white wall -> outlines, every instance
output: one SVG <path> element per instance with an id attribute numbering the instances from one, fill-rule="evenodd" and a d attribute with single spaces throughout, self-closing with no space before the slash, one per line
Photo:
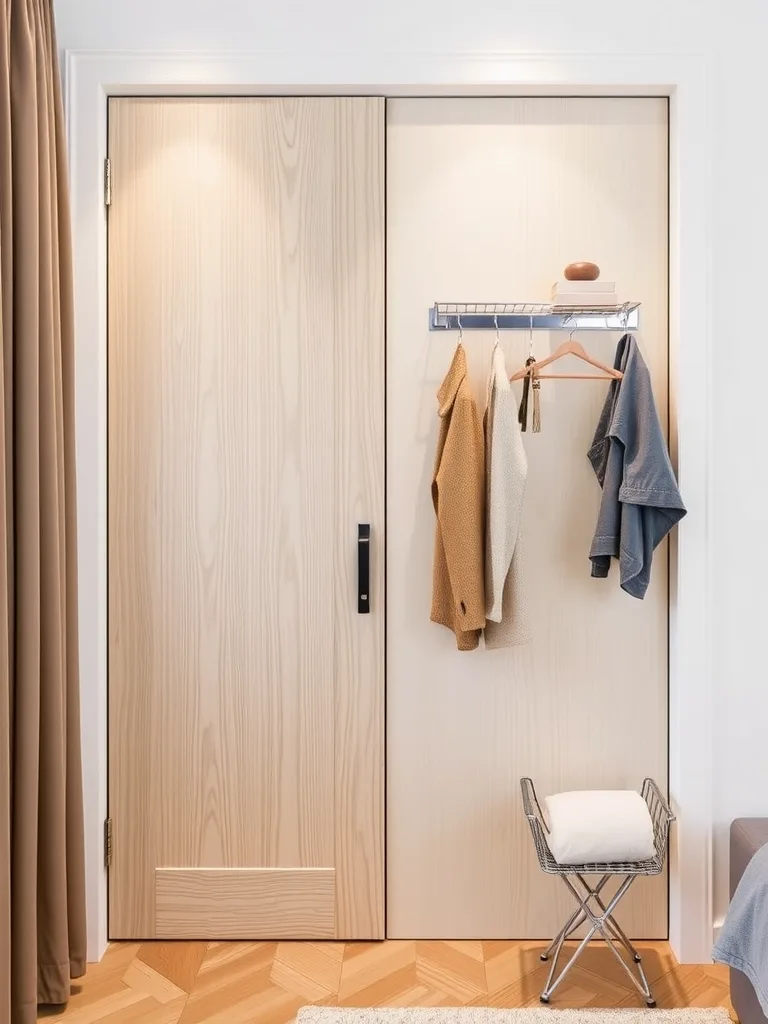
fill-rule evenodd
<path id="1" fill-rule="evenodd" d="M 700 51 L 707 45 L 719 0 L 679 0 L 675 3 L 649 0 L 642 7 L 605 0 L 585 0 L 577 6 L 565 0 L 525 0 L 511 3 L 500 0 L 479 0 L 473 4 L 456 0 L 393 0 L 387 3 L 361 3 L 357 0 L 334 0 L 330 3 L 312 3 L 307 0 L 219 0 L 215 4 L 204 0 L 55 0 L 60 45 L 65 48 L 177 49 L 198 50 L 215 48 L 248 51 L 264 49 L 299 49 L 349 52 L 357 49 L 427 51 L 527 50 L 552 51 L 565 49 L 595 52 L 604 49 L 646 51 Z M 737 1 L 727 6 L 732 18 L 745 3 Z M 760 0 L 751 3 L 756 12 Z"/>
<path id="2" fill-rule="evenodd" d="M 764 45 L 768 34 L 768 4 L 763 0 L 647 0 L 643 3 L 586 0 L 575 6 L 571 0 L 472 0 L 392 0 L 377 4 L 340 0 L 318 5 L 305 0 L 217 0 L 54 0 L 61 49 L 295 50 L 308 52 L 391 51 L 429 52 L 496 51 L 643 53 L 701 53 L 710 58 L 712 99 L 711 162 L 714 186 L 711 249 L 711 277 L 716 399 L 713 427 L 711 540 L 714 546 L 715 730 L 716 917 L 723 913 L 727 899 L 727 825 L 735 815 L 768 813 L 768 684 L 765 679 L 763 634 L 767 633 L 764 592 L 768 569 L 768 538 L 763 526 L 768 495 L 768 451 L 760 445 L 768 430 L 764 409 L 768 348 L 758 318 L 742 311 L 748 297 L 763 295 L 768 271 L 765 242 L 768 237 L 768 190 L 762 158 L 766 98 Z M 731 369 L 735 357 L 744 369 L 740 374 Z"/>

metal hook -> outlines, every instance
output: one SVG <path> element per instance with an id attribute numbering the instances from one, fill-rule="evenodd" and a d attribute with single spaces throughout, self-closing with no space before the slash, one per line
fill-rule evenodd
<path id="1" fill-rule="evenodd" d="M 533 356 L 534 339 L 533 338 L 533 316 L 534 315 L 530 314 L 529 339 L 529 358 Z"/>
<path id="2" fill-rule="evenodd" d="M 494 314 L 494 323 L 496 335 L 496 344 L 500 344 L 500 338 L 498 320 L 497 314 Z"/>
<path id="3" fill-rule="evenodd" d="M 456 317 L 457 315 L 458 330 L 459 332 L 457 342 L 457 347 L 462 343 L 463 337 L 463 333 L 460 313 L 457 312 Z"/>

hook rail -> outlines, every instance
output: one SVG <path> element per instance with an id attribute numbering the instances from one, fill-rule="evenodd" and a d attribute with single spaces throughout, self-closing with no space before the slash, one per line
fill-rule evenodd
<path id="1" fill-rule="evenodd" d="M 615 306 L 558 306 L 542 303 L 436 303 L 430 308 L 429 319 L 430 331 L 451 330 L 568 330 L 572 332 L 576 330 L 627 331 L 639 329 L 639 302 L 630 302 Z"/>

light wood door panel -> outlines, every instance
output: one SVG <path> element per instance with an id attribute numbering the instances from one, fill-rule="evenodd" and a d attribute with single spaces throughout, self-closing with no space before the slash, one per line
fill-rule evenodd
<path id="1" fill-rule="evenodd" d="M 438 425 L 435 394 L 450 364 L 456 336 L 427 332 L 427 310 L 432 301 L 547 301 L 552 283 L 570 260 L 595 260 L 625 298 L 642 300 L 641 346 L 649 365 L 662 421 L 667 421 L 667 105 L 663 99 L 520 99 L 390 100 L 387 125 L 388 309 L 388 759 L 388 934 L 394 938 L 540 938 L 554 935 L 569 913 L 570 899 L 559 881 L 540 873 L 520 803 L 519 777 L 531 775 L 541 795 L 566 789 L 640 786 L 645 775 L 667 782 L 667 545 L 656 551 L 650 592 L 642 603 L 620 592 L 615 565 L 608 580 L 591 580 L 588 557 L 601 493 L 586 456 L 608 385 L 599 381 L 542 381 L 540 434 L 524 433 L 529 466 L 523 525 L 526 565 L 524 590 L 532 625 L 532 643 L 515 649 L 457 653 L 451 633 L 429 622 L 434 524 L 430 487 Z M 632 936 L 660 938 L 667 934 L 666 878 L 639 881 L 618 916 Z M 483 408 L 493 331 L 464 334 L 471 380 Z M 510 375 L 528 355 L 527 331 L 501 336 Z M 577 334 L 590 353 L 611 364 L 619 335 Z M 535 333 L 535 355 L 549 355 L 564 335 Z"/>
<path id="2" fill-rule="evenodd" d="M 170 936 L 155 890 L 155 869 L 208 869 L 212 886 L 223 869 L 323 869 L 336 883 L 323 891 L 326 930 L 329 891 L 334 891 L 332 936 L 376 939 L 383 931 L 383 730 L 384 342 L 383 101 L 372 99 L 264 99 L 119 99 L 110 101 L 109 145 L 114 187 L 109 219 L 109 650 L 110 807 L 115 856 L 110 874 L 110 933 L 115 938 Z M 357 615 L 357 522 L 372 523 L 374 564 L 370 616 Z M 246 878 L 243 899 L 254 900 Z"/>

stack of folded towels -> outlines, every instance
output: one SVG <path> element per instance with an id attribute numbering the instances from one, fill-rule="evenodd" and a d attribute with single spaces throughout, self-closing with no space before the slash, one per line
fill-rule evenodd
<path id="1" fill-rule="evenodd" d="M 551 302 L 555 307 L 592 307 L 615 306 L 620 304 L 616 289 L 616 283 L 599 280 L 590 281 L 582 280 L 559 280 L 552 285 Z"/>

